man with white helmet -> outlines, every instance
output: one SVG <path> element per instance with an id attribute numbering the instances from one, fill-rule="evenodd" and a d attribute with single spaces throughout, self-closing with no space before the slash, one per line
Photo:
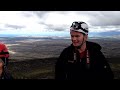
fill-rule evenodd
<path id="1" fill-rule="evenodd" d="M 93 42 L 87 41 L 88 37 L 88 26 L 85 22 L 79 21 L 81 22 L 74 21 L 76 22 L 73 22 L 70 28 L 70 32 L 72 44 L 68 47 L 63 50 L 58 59 L 55 66 L 55 79 L 58 80 L 91 80 L 89 79 L 96 80 L 113 79 L 114 77 L 113 73 L 105 57 L 101 51 L 101 46 L 98 44 Z"/>

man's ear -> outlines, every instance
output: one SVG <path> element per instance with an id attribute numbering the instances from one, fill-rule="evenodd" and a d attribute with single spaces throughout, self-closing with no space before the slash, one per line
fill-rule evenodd
<path id="1" fill-rule="evenodd" d="M 88 38 L 88 34 L 86 35 L 85 36 L 85 40 L 89 39 Z"/>

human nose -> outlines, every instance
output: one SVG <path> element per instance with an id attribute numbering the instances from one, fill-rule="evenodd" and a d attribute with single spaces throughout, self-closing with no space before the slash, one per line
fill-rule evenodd
<path id="1" fill-rule="evenodd" d="M 76 39 L 76 37 L 73 36 L 72 39 L 74 42 Z"/>

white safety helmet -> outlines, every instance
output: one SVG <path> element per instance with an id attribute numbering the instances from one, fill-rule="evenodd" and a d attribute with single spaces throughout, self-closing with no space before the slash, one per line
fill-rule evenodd
<path id="1" fill-rule="evenodd" d="M 88 33 L 88 25 L 84 22 L 80 21 L 76 21 L 74 22 L 73 22 L 70 28 L 70 31 L 75 31 L 80 32 L 87 35 Z"/>

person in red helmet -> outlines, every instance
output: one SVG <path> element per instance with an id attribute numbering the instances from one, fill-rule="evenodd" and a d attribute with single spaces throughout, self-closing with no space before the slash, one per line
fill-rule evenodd
<path id="1" fill-rule="evenodd" d="M 0 43 L 0 79 L 4 79 L 3 78 L 5 79 L 4 74 L 7 73 L 3 71 L 5 71 L 8 64 L 9 58 L 9 53 L 7 48 L 5 44 L 4 43 Z"/>
<path id="2" fill-rule="evenodd" d="M 87 41 L 88 37 L 88 25 L 84 22 L 80 21 L 77 21 L 73 22 L 70 28 L 70 32 L 72 44 L 63 50 L 60 55 L 55 65 L 55 79 L 58 80 L 110 80 L 114 79 L 114 75 L 110 67 L 110 66 L 105 57 L 101 51 L 101 47 L 98 43 Z"/>

